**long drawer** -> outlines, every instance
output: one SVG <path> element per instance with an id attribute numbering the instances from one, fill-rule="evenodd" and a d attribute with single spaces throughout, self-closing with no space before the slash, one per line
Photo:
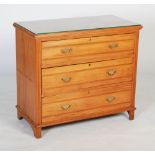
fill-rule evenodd
<path id="1" fill-rule="evenodd" d="M 43 123 L 46 127 L 49 123 L 50 125 L 54 125 L 58 124 L 71 122 L 80 120 L 89 119 L 93 118 L 100 117 L 107 115 L 114 114 L 126 111 L 130 109 L 131 103 L 122 103 L 118 104 L 113 104 L 113 106 L 100 107 L 92 109 L 85 110 L 73 112 L 72 113 L 68 113 L 60 115 L 54 115 L 46 116 L 42 117 L 42 125 Z"/>
<path id="2" fill-rule="evenodd" d="M 131 98 L 132 94 L 131 89 L 126 89 L 128 90 L 124 90 L 117 92 L 110 93 L 104 94 L 104 91 L 103 93 L 99 95 L 91 96 L 83 98 L 79 98 L 70 100 L 67 100 L 59 102 L 48 102 L 48 99 L 44 100 L 43 98 L 42 102 L 42 115 L 43 119 L 47 117 L 53 116 L 56 115 L 62 115 L 77 112 L 91 109 L 100 108 L 102 107 L 103 109 L 108 107 L 124 103 L 130 105 L 131 101 Z"/>
<path id="3" fill-rule="evenodd" d="M 135 35 L 131 34 L 127 34 L 125 35 L 121 35 L 105 36 L 88 38 L 76 39 L 59 41 L 55 41 L 47 42 L 43 43 L 42 48 L 42 66 L 43 68 L 50 67 L 66 65 L 81 63 L 91 62 L 105 60 L 119 57 L 120 58 L 126 56 L 121 52 L 127 52 L 132 53 L 134 48 L 134 41 Z"/>
<path id="4" fill-rule="evenodd" d="M 96 81 L 113 80 L 112 84 L 113 83 L 118 83 L 117 79 L 120 78 L 128 77 L 131 79 L 133 70 L 133 66 L 132 62 L 133 60 L 131 56 L 130 58 L 120 59 L 108 61 L 99 62 L 86 64 L 76 65 L 61 67 L 42 69 L 42 90 L 43 96 L 47 96 L 51 90 L 55 88 L 62 87 L 65 89 L 64 87 L 72 86 L 80 84 L 98 82 Z"/>

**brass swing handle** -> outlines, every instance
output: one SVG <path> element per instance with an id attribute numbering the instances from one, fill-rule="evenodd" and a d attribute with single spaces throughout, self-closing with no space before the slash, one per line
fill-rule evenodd
<path id="1" fill-rule="evenodd" d="M 63 77 L 61 80 L 66 83 L 70 82 L 72 78 L 70 77 Z"/>
<path id="2" fill-rule="evenodd" d="M 72 48 L 65 48 L 60 51 L 64 54 L 70 54 L 72 52 Z"/>
<path id="3" fill-rule="evenodd" d="M 112 76 L 116 74 L 117 70 L 115 69 L 111 69 L 106 72 L 108 74 L 106 75 Z"/>
<path id="4" fill-rule="evenodd" d="M 107 102 L 110 103 L 112 102 L 117 98 L 113 96 L 108 96 L 106 99 Z"/>
<path id="5" fill-rule="evenodd" d="M 64 110 L 67 110 L 72 106 L 68 104 L 65 104 L 60 107 Z"/>
<path id="6" fill-rule="evenodd" d="M 118 47 L 118 44 L 117 43 L 113 43 L 108 46 L 110 47 L 108 48 L 113 49 Z"/>

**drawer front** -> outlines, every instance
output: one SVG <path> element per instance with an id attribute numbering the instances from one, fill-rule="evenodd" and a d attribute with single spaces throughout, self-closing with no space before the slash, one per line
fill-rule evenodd
<path id="1" fill-rule="evenodd" d="M 72 45 L 83 44 L 87 44 L 91 42 L 91 43 L 102 42 L 112 41 L 125 40 L 134 40 L 136 37 L 134 33 L 133 34 L 129 34 L 113 35 L 101 36 L 93 37 L 85 38 L 73 39 L 61 40 L 55 41 L 51 41 L 43 42 L 42 44 L 42 48 L 47 48 L 59 46 Z"/>
<path id="2" fill-rule="evenodd" d="M 65 123 L 76 121 L 87 119 L 99 117 L 103 117 L 102 116 L 114 114 L 126 111 L 129 111 L 131 104 L 129 103 L 121 103 L 119 104 L 113 104 L 113 106 L 107 106 L 103 108 L 103 107 L 96 108 L 92 109 L 77 111 L 78 112 L 67 113 L 60 115 L 54 115 L 46 116 L 42 117 L 42 124 L 44 124 L 46 126 L 50 124 L 50 125 L 54 124 L 53 125 Z"/>
<path id="3" fill-rule="evenodd" d="M 50 102 L 51 103 L 47 102 L 49 101 L 45 102 L 43 100 L 42 105 L 42 116 L 44 120 L 44 117 L 48 117 L 50 116 L 67 114 L 80 111 L 91 109 L 100 108 L 100 107 L 105 108 L 110 106 L 114 106 L 114 105 L 123 103 L 129 105 L 131 101 L 131 97 L 132 95 L 131 90 L 126 90 L 118 92 L 117 92 L 105 94 L 100 95 L 96 96 L 92 96 L 84 98 L 80 98 L 72 100 L 68 100 L 60 102 L 54 102 L 56 103 Z"/>
<path id="4" fill-rule="evenodd" d="M 124 40 L 120 40 L 118 39 L 121 39 L 121 37 L 115 37 L 118 35 L 111 37 L 110 35 L 110 38 L 106 37 L 86 38 L 86 40 L 82 39 L 75 39 L 66 41 L 59 41 L 49 44 L 52 46 L 47 46 L 49 45 L 44 43 L 43 42 L 42 53 L 42 66 L 43 68 L 55 66 L 67 65 L 80 63 L 84 63 L 89 61 L 91 62 L 100 60 L 107 59 L 110 57 L 114 58 L 117 54 L 122 52 L 127 51 L 133 52 L 134 46 L 134 41 L 133 36 L 128 37 L 127 35 L 123 36 L 122 39 L 124 38 Z M 92 56 L 96 56 L 95 57 L 94 61 L 91 57 Z M 125 36 L 126 37 L 129 39 L 125 40 Z M 105 38 L 109 38 L 107 40 L 107 42 Z M 123 55 L 118 54 L 122 57 Z"/>
<path id="5" fill-rule="evenodd" d="M 115 78 L 117 83 L 117 78 L 128 77 L 129 77 L 132 75 L 133 69 L 132 58 L 127 58 L 125 59 L 102 62 L 100 62 L 85 64 L 77 65 L 61 67 L 45 69 L 42 69 L 42 90 L 43 94 L 49 90 L 58 87 L 64 87 L 72 85 L 80 84 L 84 83 L 88 83 L 96 81 L 107 80 L 115 80 Z"/>

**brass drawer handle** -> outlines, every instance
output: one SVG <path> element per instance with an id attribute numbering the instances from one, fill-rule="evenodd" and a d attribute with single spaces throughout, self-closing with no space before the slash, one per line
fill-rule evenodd
<path id="1" fill-rule="evenodd" d="M 108 48 L 113 49 L 118 47 L 118 44 L 117 43 L 113 43 L 108 46 L 110 47 Z"/>
<path id="2" fill-rule="evenodd" d="M 60 107 L 64 110 L 67 110 L 72 106 L 68 104 L 65 104 Z"/>
<path id="3" fill-rule="evenodd" d="M 115 70 L 117 69 L 111 69 L 106 72 L 109 76 L 111 76 L 115 75 L 117 71 Z"/>
<path id="4" fill-rule="evenodd" d="M 72 52 L 72 48 L 65 48 L 60 51 L 64 54 L 70 54 Z"/>
<path id="5" fill-rule="evenodd" d="M 106 98 L 106 101 L 109 103 L 113 102 L 116 98 L 114 96 L 110 96 Z"/>
<path id="6" fill-rule="evenodd" d="M 66 83 L 70 82 L 72 78 L 70 77 L 63 77 L 61 80 Z"/>

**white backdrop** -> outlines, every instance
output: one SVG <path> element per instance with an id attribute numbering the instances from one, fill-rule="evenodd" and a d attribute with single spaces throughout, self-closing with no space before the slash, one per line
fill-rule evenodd
<path id="1" fill-rule="evenodd" d="M 13 22 L 22 21 L 34 20 L 43 19 L 50 19 L 68 17 L 94 16 L 98 15 L 111 14 L 131 20 L 139 23 L 143 25 L 144 27 L 141 32 L 140 37 L 139 51 L 139 55 L 138 72 L 149 72 L 149 70 L 155 72 L 154 68 L 155 64 L 154 57 L 155 59 L 155 42 L 154 44 L 155 33 L 154 29 L 155 25 L 154 14 L 155 16 L 155 5 L 0 5 L 0 44 L 0 73 L 4 75 L 5 74 L 15 74 L 15 34 L 13 25 Z"/>
<path id="2" fill-rule="evenodd" d="M 0 107 L 0 121 L 1 125 L 0 130 L 0 150 L 155 150 L 155 71 L 155 22 L 154 18 L 155 14 L 155 5 L 0 5 Z M 122 114 L 105 118 L 72 124 L 49 128 L 43 131 L 43 138 L 39 140 L 34 139 L 32 131 L 30 127 L 24 119 L 20 121 L 16 119 L 16 112 L 15 108 L 16 102 L 16 89 L 15 70 L 16 66 L 15 59 L 15 32 L 12 22 L 44 19 L 62 18 L 103 15 L 106 14 L 111 14 L 137 22 L 144 26 L 140 33 L 139 50 L 138 73 L 137 85 L 136 104 L 137 109 L 135 119 L 134 121 L 128 121 L 127 114 Z"/>

